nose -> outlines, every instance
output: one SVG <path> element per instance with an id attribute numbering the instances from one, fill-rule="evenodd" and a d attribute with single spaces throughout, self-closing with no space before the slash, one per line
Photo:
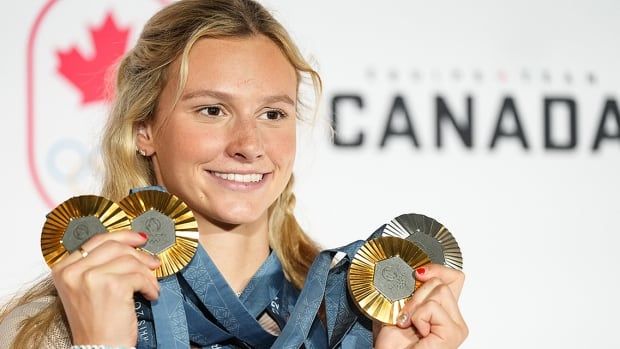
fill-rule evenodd
<path id="1" fill-rule="evenodd" d="M 226 151 L 229 156 L 243 162 L 252 162 L 261 158 L 264 154 L 264 146 L 256 120 L 253 118 L 237 118 L 234 122 L 229 132 L 230 142 L 228 143 Z"/>

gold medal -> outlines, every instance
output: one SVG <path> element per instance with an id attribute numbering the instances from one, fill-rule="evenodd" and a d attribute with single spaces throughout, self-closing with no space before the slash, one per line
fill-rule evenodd
<path id="1" fill-rule="evenodd" d="M 120 201 L 119 206 L 124 210 L 131 220 L 131 229 L 138 232 L 145 232 L 148 236 L 148 242 L 140 249 L 158 256 L 161 261 L 161 266 L 155 270 L 156 277 L 161 278 L 180 272 L 192 259 L 197 249 L 198 243 L 198 225 L 192 212 L 186 204 L 175 196 L 166 192 L 155 190 L 144 190 L 131 194 Z"/>
<path id="2" fill-rule="evenodd" d="M 458 244 L 454 237 L 446 227 L 432 218 L 419 214 L 403 214 L 391 220 L 383 229 L 382 236 L 394 236 L 409 240 L 420 247 L 429 257 L 432 263 L 444 265 L 458 270 L 462 270 L 463 262 L 462 254 Z"/>
<path id="3" fill-rule="evenodd" d="M 407 240 L 395 237 L 386 236 L 368 241 L 359 249 L 352 261 L 348 276 L 348 286 L 355 303 L 362 312 L 367 316 L 382 323 L 395 324 L 398 316 L 406 301 L 410 299 L 416 289 L 421 283 L 415 279 L 414 270 L 419 267 L 430 262 L 428 255 L 417 245 Z"/>
<path id="4" fill-rule="evenodd" d="M 46 263 L 51 267 L 66 255 L 76 250 L 87 240 L 97 234 L 125 229 L 129 229 L 130 220 L 123 210 L 115 203 L 103 197 L 91 195 L 72 197 L 62 203 L 49 213 L 43 227 L 41 238 L 41 248 Z"/>

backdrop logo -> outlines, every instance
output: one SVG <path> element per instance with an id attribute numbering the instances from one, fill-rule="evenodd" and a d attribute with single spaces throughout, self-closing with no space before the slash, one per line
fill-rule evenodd
<path id="1" fill-rule="evenodd" d="M 112 14 L 108 13 L 103 24 L 100 28 L 89 28 L 92 44 L 94 51 L 91 57 L 87 57 L 74 46 L 70 50 L 65 52 L 59 51 L 58 56 L 59 66 L 58 70 L 59 74 L 66 78 L 81 94 L 81 105 L 103 101 L 105 97 L 106 76 L 109 74 L 111 68 L 124 53 L 127 45 L 129 30 L 128 28 L 118 28 L 116 23 Z"/>
<path id="2" fill-rule="evenodd" d="M 478 70 L 465 73 L 459 70 L 449 71 L 415 69 L 411 75 L 391 70 L 373 70 L 366 73 L 364 84 L 354 89 L 341 89 L 330 96 L 329 103 L 334 131 L 333 145 L 338 148 L 374 147 L 384 149 L 394 144 L 409 145 L 414 149 L 442 149 L 449 143 L 466 150 L 483 149 L 494 151 L 506 146 L 526 151 L 534 150 L 570 152 L 582 149 L 594 153 L 606 148 L 620 149 L 620 107 L 614 93 L 617 86 L 605 84 L 592 72 L 573 73 L 569 72 L 555 73 L 545 70 L 540 72 L 512 71 L 485 72 Z"/>
<path id="3" fill-rule="evenodd" d="M 98 193 L 101 180 L 101 162 L 99 156 L 99 142 L 110 96 L 107 88 L 111 81 L 113 69 L 120 58 L 137 38 L 142 26 L 150 16 L 168 2 L 159 0 L 134 0 L 130 1 L 110 0 L 87 1 L 73 0 L 50 0 L 42 7 L 31 28 L 27 46 L 27 89 L 26 93 L 27 143 L 28 165 L 35 188 L 44 202 L 51 207 L 72 196 L 87 193 Z"/>

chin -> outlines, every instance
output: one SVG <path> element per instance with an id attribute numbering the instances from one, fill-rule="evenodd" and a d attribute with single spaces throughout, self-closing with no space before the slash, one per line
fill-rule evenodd
<path id="1" fill-rule="evenodd" d="M 262 211 L 243 207 L 237 207 L 233 208 L 227 208 L 216 211 L 211 217 L 215 220 L 225 224 L 238 225 L 247 224 L 251 224 L 256 222 L 263 218 L 267 218 L 267 211 L 266 209 Z"/>

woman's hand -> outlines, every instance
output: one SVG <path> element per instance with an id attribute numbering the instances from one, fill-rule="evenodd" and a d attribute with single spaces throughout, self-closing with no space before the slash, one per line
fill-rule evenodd
<path id="1" fill-rule="evenodd" d="M 159 266 L 160 262 L 157 258 L 134 248 L 145 245 L 147 235 L 128 231 L 96 235 L 82 245 L 82 249 L 88 253 L 84 258 L 79 250 L 72 253 L 63 259 L 52 268 L 52 275 L 54 282 L 68 319 L 74 344 L 81 344 L 125 346 L 135 346 L 137 341 L 137 320 L 134 308 L 134 292 L 141 292 L 149 301 L 158 298 L 159 286 L 152 270 Z"/>
<path id="2" fill-rule="evenodd" d="M 430 349 L 453 349 L 462 344 L 468 334 L 468 329 L 462 317 L 457 303 L 464 283 L 464 274 L 460 271 L 436 264 L 430 264 L 415 270 L 415 277 L 424 283 L 404 306 L 398 318 L 399 320 L 397 326 L 383 326 L 378 329 L 378 333 L 375 338 L 375 348 L 380 349 L 387 348 Z"/>

